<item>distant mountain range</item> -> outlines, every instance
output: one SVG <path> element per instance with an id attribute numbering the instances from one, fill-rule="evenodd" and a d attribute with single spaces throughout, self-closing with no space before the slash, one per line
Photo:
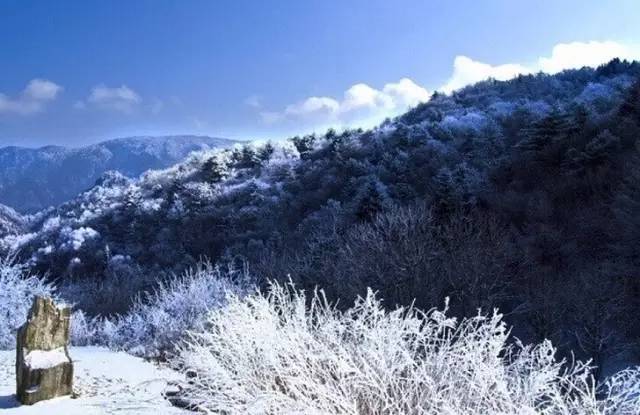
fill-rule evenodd
<path id="1" fill-rule="evenodd" d="M 40 148 L 29 148 L 13 146 L 0 148 L 0 203 L 10 206 L 20 212 L 34 212 L 50 206 L 54 206 L 71 199 L 81 192 L 91 187 L 106 171 L 115 170 L 129 177 L 136 177 L 150 169 L 162 169 L 175 164 L 184 159 L 190 152 L 235 145 L 236 141 L 220 138 L 204 136 L 161 136 L 159 137 L 132 137 L 115 139 L 79 148 L 70 148 L 58 146 L 48 146 Z"/>

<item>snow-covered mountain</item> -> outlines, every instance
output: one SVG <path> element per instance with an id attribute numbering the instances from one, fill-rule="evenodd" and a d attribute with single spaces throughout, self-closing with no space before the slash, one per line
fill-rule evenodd
<path id="1" fill-rule="evenodd" d="M 267 143 L 198 152 L 169 168 L 152 170 L 134 179 L 112 171 L 103 175 L 96 185 L 57 207 L 30 217 L 23 233 L 0 239 L 0 251 L 18 251 L 18 260 L 37 273 L 77 285 L 66 291 L 70 302 L 101 305 L 93 314 L 118 313 L 130 306 L 116 301 L 148 290 L 152 282 L 195 266 L 201 258 L 238 268 L 249 263 L 260 284 L 287 278 L 307 291 L 321 286 L 329 299 L 355 298 L 371 286 L 389 304 L 412 304 L 429 309 L 449 297 L 449 308 L 455 315 L 469 315 L 498 306 L 518 325 L 518 338 L 537 342 L 547 339 L 562 345 L 579 345 L 583 356 L 602 355 L 601 343 L 614 348 L 628 341 L 640 357 L 640 325 L 630 317 L 640 312 L 638 270 L 640 266 L 640 82 L 640 64 L 615 60 L 596 69 L 584 68 L 551 75 L 529 75 L 503 82 L 488 80 L 448 95 L 435 94 L 429 101 L 373 129 L 311 134 L 271 145 Z"/>
<path id="2" fill-rule="evenodd" d="M 106 171 L 115 170 L 129 177 L 135 177 L 147 170 L 165 168 L 182 160 L 191 152 L 200 150 L 231 146 L 236 142 L 228 139 L 201 136 L 163 136 L 161 137 L 137 137 L 121 138 L 79 148 L 69 148 L 57 146 L 48 146 L 34 149 L 15 146 L 0 148 L 0 202 L 22 212 L 32 212 L 67 201 L 94 185 L 97 179 Z"/>

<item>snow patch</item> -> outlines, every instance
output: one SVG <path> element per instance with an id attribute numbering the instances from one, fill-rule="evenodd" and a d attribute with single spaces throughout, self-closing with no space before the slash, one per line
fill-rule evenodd
<path id="1" fill-rule="evenodd" d="M 43 369 L 52 368 L 68 361 L 64 348 L 58 348 L 53 350 L 47 351 L 37 350 L 31 351 L 24 357 L 25 364 L 32 369 Z"/>

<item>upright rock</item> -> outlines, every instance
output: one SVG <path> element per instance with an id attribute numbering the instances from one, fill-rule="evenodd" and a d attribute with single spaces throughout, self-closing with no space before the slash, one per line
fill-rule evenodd
<path id="1" fill-rule="evenodd" d="M 17 337 L 17 357 L 16 362 L 17 398 L 23 404 L 30 405 L 40 401 L 71 394 L 73 383 L 73 365 L 68 352 L 70 313 L 70 307 L 57 307 L 50 298 L 36 297 L 30 310 L 27 322 L 19 329 Z"/>

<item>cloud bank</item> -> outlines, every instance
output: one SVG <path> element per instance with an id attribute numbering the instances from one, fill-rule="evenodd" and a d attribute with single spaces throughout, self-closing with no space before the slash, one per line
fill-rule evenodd
<path id="1" fill-rule="evenodd" d="M 313 96 L 296 103 L 286 106 L 283 111 L 261 111 L 260 116 L 267 125 L 285 121 L 303 121 L 313 123 L 327 124 L 333 126 L 347 126 L 354 123 L 363 126 L 379 122 L 391 113 L 398 113 L 429 99 L 431 94 L 429 91 L 408 78 L 403 78 L 396 82 L 388 83 L 378 90 L 364 83 L 359 83 L 352 86 L 344 92 L 343 96 L 339 99 L 325 96 Z"/>
<path id="2" fill-rule="evenodd" d="M 0 114 L 7 114 L 30 115 L 43 111 L 47 104 L 55 99 L 63 89 L 60 85 L 45 79 L 33 79 L 27 85 L 21 93 L 17 97 L 13 98 L 0 93 Z"/>
<path id="3" fill-rule="evenodd" d="M 448 93 L 468 85 L 490 78 L 498 80 L 506 80 L 511 79 L 521 74 L 527 74 L 541 72 L 553 74 L 569 69 L 577 69 L 585 66 L 596 67 L 615 58 L 634 60 L 640 59 L 640 46 L 634 45 L 627 45 L 612 41 L 592 42 L 583 42 L 561 43 L 554 46 L 549 57 L 539 57 L 533 64 L 525 64 L 509 63 L 495 66 L 474 60 L 466 56 L 457 56 L 454 61 L 454 67 L 452 77 L 438 90 Z"/>
<path id="4" fill-rule="evenodd" d="M 431 95 L 427 88 L 408 78 L 403 78 L 397 82 L 385 84 L 381 89 L 376 89 L 364 83 L 357 83 L 346 90 L 341 98 L 326 96 L 313 96 L 286 106 L 283 110 L 277 111 L 262 110 L 259 114 L 263 122 L 268 125 L 288 123 L 295 123 L 314 128 L 339 127 L 369 127 L 378 123 L 388 117 L 396 116 L 419 103 L 428 101 Z M 640 46 L 624 44 L 612 41 L 591 41 L 584 42 L 561 43 L 554 46 L 549 56 L 540 57 L 531 63 L 506 63 L 495 65 L 475 60 L 467 56 L 459 55 L 454 59 L 452 74 L 444 84 L 435 89 L 440 92 L 449 93 L 471 84 L 491 78 L 502 81 L 511 79 L 521 74 L 544 72 L 552 74 L 563 70 L 580 68 L 586 66 L 594 67 L 607 62 L 616 57 L 629 60 L 640 60 Z"/>
<path id="5" fill-rule="evenodd" d="M 502 81 L 510 79 L 520 74 L 527 74 L 533 72 L 528 68 L 519 64 L 505 64 L 494 66 L 483 62 L 475 61 L 469 57 L 460 55 L 454 59 L 453 70 L 453 74 L 445 84 L 439 88 L 439 91 L 450 93 L 465 86 L 484 80 L 491 78 Z"/>
<path id="6" fill-rule="evenodd" d="M 630 60 L 636 60 L 640 59 L 640 45 L 627 45 L 612 41 L 604 41 L 602 42 L 592 41 L 587 43 L 578 42 L 558 44 L 552 49 L 551 57 L 542 57 L 538 61 L 536 70 L 544 72 L 556 73 L 566 69 L 571 69 L 580 68 L 586 66 L 594 67 L 607 62 L 615 58 Z"/>

